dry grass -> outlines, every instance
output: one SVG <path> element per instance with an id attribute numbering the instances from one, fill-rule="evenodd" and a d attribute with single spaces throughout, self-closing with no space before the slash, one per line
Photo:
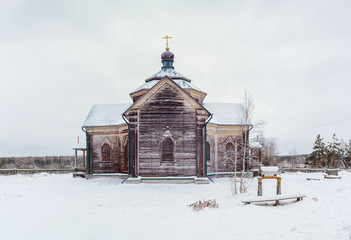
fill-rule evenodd
<path id="1" fill-rule="evenodd" d="M 203 210 L 203 209 L 208 207 L 209 208 L 219 208 L 219 204 L 215 201 L 217 200 L 215 199 L 211 200 L 205 200 L 207 201 L 203 200 L 203 201 L 200 200 L 192 204 L 188 205 L 190 207 L 194 210 L 192 211 L 198 211 Z"/>

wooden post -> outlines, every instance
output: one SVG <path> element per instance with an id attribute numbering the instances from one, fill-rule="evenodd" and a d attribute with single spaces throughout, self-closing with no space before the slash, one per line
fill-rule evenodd
<path id="1" fill-rule="evenodd" d="M 281 195 L 281 177 L 277 177 L 277 195 Z"/>
<path id="2" fill-rule="evenodd" d="M 207 144 L 205 143 L 204 142 L 204 127 L 199 124 L 198 123 L 197 130 L 197 172 L 196 176 L 202 178 L 206 177 L 205 168 L 205 160 L 206 162 L 204 151 L 204 144 Z"/>
<path id="3" fill-rule="evenodd" d="M 83 150 L 83 167 L 87 166 L 86 165 L 86 159 L 85 154 L 85 150 Z"/>
<path id="4" fill-rule="evenodd" d="M 93 166 L 94 158 L 94 153 L 93 148 L 94 144 L 94 140 L 93 136 L 88 136 L 89 140 L 89 151 L 88 155 L 89 157 L 87 159 L 87 166 L 88 170 L 87 172 L 88 174 L 92 174 L 94 171 L 94 164 Z"/>
<path id="5" fill-rule="evenodd" d="M 218 169 L 218 136 L 219 135 L 215 134 L 215 170 L 217 173 Z"/>
<path id="6" fill-rule="evenodd" d="M 75 149 L 75 165 L 73 166 L 77 167 L 77 149 Z"/>
<path id="7" fill-rule="evenodd" d="M 258 161 L 259 167 L 262 162 L 262 152 L 260 148 L 258 151 Z"/>
<path id="8" fill-rule="evenodd" d="M 129 124 L 130 128 L 129 135 L 130 139 L 129 146 L 129 167 L 130 175 L 133 179 L 134 178 L 138 176 L 138 165 L 137 167 L 138 161 L 138 113 L 136 112 L 131 112 L 128 117 L 129 117 Z"/>
<path id="9" fill-rule="evenodd" d="M 258 189 L 257 196 L 262 196 L 262 180 L 263 178 L 262 177 L 258 177 Z"/>
<path id="10" fill-rule="evenodd" d="M 197 171 L 196 176 L 201 178 L 205 178 L 206 176 L 206 170 L 205 166 L 207 159 L 205 159 L 205 144 L 207 144 L 205 141 L 205 117 L 203 111 L 197 111 L 196 120 L 197 129 L 196 130 L 197 152 Z"/>

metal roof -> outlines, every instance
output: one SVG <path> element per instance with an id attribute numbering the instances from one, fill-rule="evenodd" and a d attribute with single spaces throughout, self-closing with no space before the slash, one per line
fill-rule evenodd
<path id="1" fill-rule="evenodd" d="M 109 126 L 116 126 L 125 123 L 121 115 L 133 104 L 129 103 L 125 103 L 127 104 L 101 104 L 93 105 L 83 125 L 83 127 L 88 127 Z"/>
<path id="2" fill-rule="evenodd" d="M 182 79 L 173 79 L 172 77 L 168 76 L 169 77 L 182 88 L 185 89 L 193 89 L 199 92 L 206 94 L 205 92 L 190 82 L 186 81 Z M 145 83 L 141 86 L 136 89 L 132 92 L 129 94 L 132 94 L 145 89 L 150 89 L 160 81 L 161 80 L 153 80 Z"/>
<path id="3" fill-rule="evenodd" d="M 122 114 L 133 104 L 131 103 L 126 103 L 122 104 L 101 104 L 93 105 L 82 127 L 115 126 L 120 125 L 125 123 L 122 118 Z M 206 103 L 202 105 L 214 116 L 209 123 L 213 123 L 223 125 L 241 125 L 240 117 L 242 113 L 243 104 L 238 103 Z"/>
<path id="4" fill-rule="evenodd" d="M 171 68 L 166 68 L 168 69 L 162 69 L 158 72 L 154 74 L 145 80 L 147 82 L 152 80 L 157 79 L 159 80 L 165 76 L 167 76 L 173 79 L 185 79 L 183 80 L 192 81 L 180 73 Z"/>
<path id="5" fill-rule="evenodd" d="M 209 112 L 213 114 L 213 116 L 210 122 L 210 123 L 214 123 L 224 125 L 243 125 L 242 123 L 243 105 L 240 103 L 204 103 L 203 105 Z"/>

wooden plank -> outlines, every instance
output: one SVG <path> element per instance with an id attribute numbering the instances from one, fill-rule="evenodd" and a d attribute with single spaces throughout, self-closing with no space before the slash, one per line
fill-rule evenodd
<path id="1" fill-rule="evenodd" d="M 324 178 L 327 179 L 341 179 L 341 176 L 325 175 L 324 174 Z"/>
<path id="2" fill-rule="evenodd" d="M 318 178 L 306 178 L 306 180 L 311 181 L 311 180 L 320 181 L 320 179 Z"/>
<path id="3" fill-rule="evenodd" d="M 304 194 L 292 194 L 288 195 L 280 195 L 265 197 L 256 197 L 244 199 L 240 202 L 246 203 L 244 204 L 257 203 L 261 203 L 266 202 L 277 201 L 293 199 L 297 199 L 297 201 L 299 201 L 303 199 L 303 198 L 307 196 Z"/>

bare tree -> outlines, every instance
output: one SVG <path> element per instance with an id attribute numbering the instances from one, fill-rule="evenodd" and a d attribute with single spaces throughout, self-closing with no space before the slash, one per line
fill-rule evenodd
<path id="1" fill-rule="evenodd" d="M 277 145 L 274 138 L 263 138 L 262 136 L 261 140 L 261 144 L 263 147 L 262 151 L 263 159 L 262 164 L 265 165 L 277 165 L 278 160 L 277 157 L 278 153 L 277 149 Z"/>
<path id="2" fill-rule="evenodd" d="M 295 148 L 293 148 L 290 152 L 290 156 L 291 156 L 289 160 L 291 167 L 297 167 L 299 162 L 298 159 L 299 161 L 297 154 L 297 152 Z"/>
<path id="3" fill-rule="evenodd" d="M 254 107 L 253 96 L 245 90 L 244 94 L 242 111 L 238 117 L 240 123 L 242 136 L 233 140 L 232 143 L 226 145 L 224 160 L 224 165 L 231 168 L 234 172 L 233 180 L 234 184 L 232 185 L 233 193 L 236 194 L 238 193 L 237 188 L 237 171 L 238 165 L 242 164 L 241 171 L 239 192 L 242 193 L 246 191 L 250 184 L 250 182 L 244 181 L 245 171 L 248 170 L 248 164 L 250 160 L 251 154 L 249 154 L 249 132 L 253 129 L 258 130 L 264 125 L 264 121 L 257 121 L 254 116 Z"/>
<path id="4" fill-rule="evenodd" d="M 239 119 L 240 119 L 241 129 L 243 137 L 242 156 L 242 169 L 240 181 L 240 193 L 244 193 L 244 187 L 243 185 L 244 183 L 243 178 L 244 180 L 245 171 L 248 170 L 249 156 L 249 132 L 253 129 L 259 129 L 263 127 L 264 123 L 264 122 L 255 118 L 255 107 L 252 94 L 245 90 L 243 100 L 243 106 L 241 115 Z"/>
<path id="5" fill-rule="evenodd" d="M 224 165 L 227 166 L 227 165 L 232 166 L 234 172 L 233 183 L 234 181 L 233 188 L 233 192 L 236 196 L 237 192 L 237 182 L 236 175 L 237 169 L 238 151 L 238 144 L 236 140 L 232 148 L 231 146 L 225 149 L 225 154 Z"/>

